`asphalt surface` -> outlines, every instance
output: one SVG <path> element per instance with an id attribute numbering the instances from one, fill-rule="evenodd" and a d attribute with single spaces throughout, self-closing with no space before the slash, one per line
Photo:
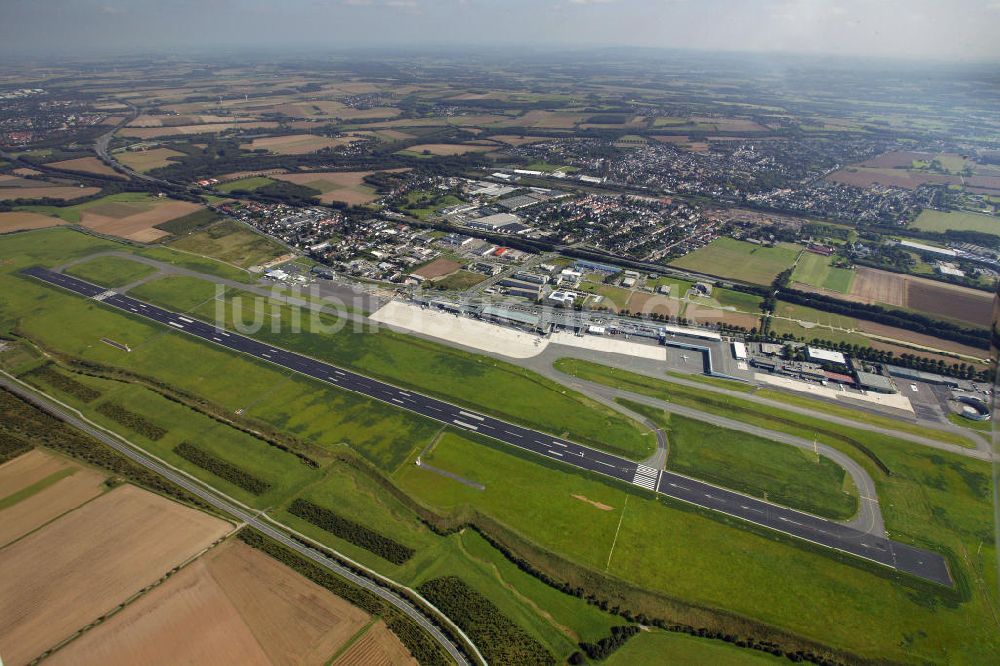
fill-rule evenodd
<path id="1" fill-rule="evenodd" d="M 582 469 L 598 473 L 691 504 L 730 515 L 767 528 L 876 562 L 939 584 L 953 585 L 946 562 L 940 555 L 857 530 L 828 520 L 769 503 L 684 476 L 650 467 L 467 409 L 352 372 L 306 356 L 285 350 L 143 302 L 73 277 L 35 266 L 23 273 L 129 313 L 146 318 L 226 348 L 246 354 L 341 388 L 359 393 L 460 429 L 478 433 L 526 451 Z"/>
<path id="2" fill-rule="evenodd" d="M 259 518 L 259 513 L 247 511 L 235 501 L 216 491 L 209 491 L 189 478 L 78 417 L 69 410 L 38 395 L 6 377 L 0 376 L 0 385 L 61 420 L 93 437 L 139 464 L 174 483 L 222 512 L 255 529 L 308 559 L 319 566 L 344 578 L 387 601 L 412 619 L 444 648 L 459 665 L 468 666 L 470 662 L 459 648 L 453 644 L 447 636 L 407 599 L 340 564 L 318 550 L 306 545 Z"/>

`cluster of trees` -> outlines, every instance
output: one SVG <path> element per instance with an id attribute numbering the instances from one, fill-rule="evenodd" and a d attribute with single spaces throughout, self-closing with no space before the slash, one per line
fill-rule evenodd
<path id="1" fill-rule="evenodd" d="M 5 432 L 0 432 L 0 465 L 34 448 L 29 442 L 21 438 Z"/>
<path id="2" fill-rule="evenodd" d="M 102 393 L 98 390 L 82 383 L 55 370 L 51 363 L 47 363 L 29 372 L 27 377 L 34 377 L 83 402 L 88 403 L 100 397 Z"/>
<path id="3" fill-rule="evenodd" d="M 516 664 L 520 666 L 555 666 L 557 660 L 538 641 L 507 617 L 487 598 L 454 576 L 445 576 L 427 581 L 418 587 L 419 592 L 463 629 L 480 650 L 488 663 L 505 664 Z"/>
<path id="4" fill-rule="evenodd" d="M 365 549 L 394 564 L 401 565 L 408 561 L 414 554 L 414 550 L 359 523 L 341 516 L 327 509 L 300 498 L 296 498 L 288 509 L 289 512 L 326 531 L 357 546 Z"/>
<path id="5" fill-rule="evenodd" d="M 98 412 L 148 439 L 155 441 L 160 439 L 167 434 L 167 430 L 150 422 L 140 415 L 130 411 L 116 403 L 106 402 L 97 407 Z"/>
<path id="6" fill-rule="evenodd" d="M 601 639 L 595 643 L 591 643 L 583 642 L 579 643 L 580 647 L 590 659 L 599 660 L 605 659 L 625 644 L 629 639 L 641 630 L 637 625 L 612 626 L 610 635 Z M 574 663 L 571 657 L 570 662 Z"/>
<path id="7" fill-rule="evenodd" d="M 368 590 L 354 584 L 320 567 L 297 553 L 254 530 L 247 528 L 239 532 L 238 539 L 288 566 L 305 577 L 372 615 L 381 617 L 389 628 L 407 648 L 419 664 L 431 666 L 446 666 L 453 663 L 449 655 L 413 620 L 387 601 Z M 343 561 L 324 550 L 324 554 L 361 576 L 368 578 L 368 573 Z M 437 625 L 447 635 L 452 635 L 448 628 Z M 417 599 L 410 599 L 418 609 L 422 606 Z M 374 582 L 384 586 L 380 579 L 375 578 Z M 454 640 L 456 645 L 463 646 L 462 641 Z M 435 623 L 432 617 L 428 617 L 429 622 Z M 392 587 L 395 592 L 400 593 L 399 589 Z"/>
<path id="8" fill-rule="evenodd" d="M 213 510 L 208 504 L 161 476 L 146 469 L 119 453 L 53 417 L 4 389 L 0 388 L 0 433 L 33 442 L 50 448 L 94 466 L 99 467 L 146 488 L 208 511 Z"/>
<path id="9" fill-rule="evenodd" d="M 271 489 L 271 484 L 230 463 L 219 458 L 208 452 L 185 441 L 175 447 L 174 452 L 181 457 L 195 465 L 244 490 L 257 497 Z"/>

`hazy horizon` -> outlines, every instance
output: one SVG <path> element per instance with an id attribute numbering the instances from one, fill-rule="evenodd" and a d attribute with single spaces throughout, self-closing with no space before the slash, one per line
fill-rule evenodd
<path id="1" fill-rule="evenodd" d="M 741 52 L 939 61 L 992 62 L 1000 60 L 1000 40 L 996 39 L 996 27 L 1000 25 L 1000 0 L 958 0 L 948 3 L 931 0 L 829 0 L 575 0 L 486 2 L 482 0 L 290 0 L 278 3 L 258 0 L 55 0 L 50 2 L 6 0 L 0 8 L 0 52 L 27 57 L 197 51 L 337 51 L 356 48 L 430 49 L 490 49 L 531 45 L 543 50 L 566 50 L 628 46 L 715 52 Z"/>

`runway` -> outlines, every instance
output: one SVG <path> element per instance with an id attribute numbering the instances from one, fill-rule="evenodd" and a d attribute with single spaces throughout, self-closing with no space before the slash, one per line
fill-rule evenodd
<path id="1" fill-rule="evenodd" d="M 458 406 L 386 383 L 306 356 L 282 349 L 146 303 L 67 275 L 37 267 L 23 270 L 24 274 L 95 300 L 122 311 L 147 319 L 218 345 L 410 411 L 459 429 L 477 433 L 540 456 L 616 479 L 677 500 L 722 513 L 786 534 L 863 558 L 939 584 L 953 585 L 946 562 L 940 555 L 841 525 L 832 521 L 775 505 L 678 474 L 653 468 Z"/>

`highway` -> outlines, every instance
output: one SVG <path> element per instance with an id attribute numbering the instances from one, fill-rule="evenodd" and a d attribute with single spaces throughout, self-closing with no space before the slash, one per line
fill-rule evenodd
<path id="1" fill-rule="evenodd" d="M 433 623 L 407 599 L 344 566 L 316 549 L 305 544 L 260 518 L 260 513 L 245 509 L 242 504 L 214 490 L 210 491 L 188 477 L 76 415 L 69 409 L 36 393 L 13 379 L 0 375 L 0 385 L 37 407 L 87 434 L 146 468 L 167 479 L 222 512 L 255 529 L 320 566 L 346 579 L 385 600 L 414 620 L 417 624 L 443 646 L 458 665 L 467 666 L 471 663 L 463 652 Z"/>
<path id="2" fill-rule="evenodd" d="M 626 459 L 511 423 L 377 380 L 297 353 L 282 349 L 146 303 L 70 276 L 38 267 L 23 270 L 29 276 L 209 342 L 424 416 L 458 429 L 483 435 L 525 451 L 618 480 L 690 504 L 729 515 L 766 528 L 875 562 L 938 584 L 953 585 L 946 561 L 939 554 L 905 545 L 876 534 L 871 534 L 822 518 L 776 505 L 668 471 L 658 470 Z"/>

